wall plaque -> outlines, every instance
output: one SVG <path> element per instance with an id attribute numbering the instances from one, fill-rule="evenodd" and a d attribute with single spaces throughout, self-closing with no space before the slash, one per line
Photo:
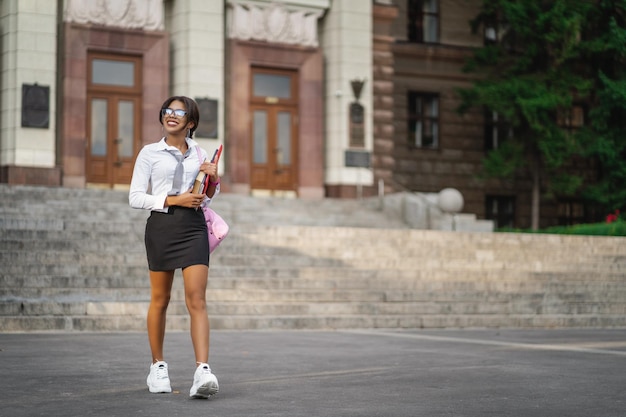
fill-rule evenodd
<path id="1" fill-rule="evenodd" d="M 49 104 L 50 90 L 49 86 L 22 84 L 22 113 L 21 126 L 24 127 L 40 128 L 47 129 L 49 126 L 50 113 Z"/>
<path id="2" fill-rule="evenodd" d="M 364 151 L 347 150 L 345 153 L 345 167 L 355 167 L 370 168 L 370 152 Z"/>
<path id="3" fill-rule="evenodd" d="M 199 125 L 195 132 L 197 136 L 205 138 L 218 138 L 218 102 L 216 99 L 202 98 L 196 98 L 195 100 L 198 105 L 200 116 L 200 120 Z"/>

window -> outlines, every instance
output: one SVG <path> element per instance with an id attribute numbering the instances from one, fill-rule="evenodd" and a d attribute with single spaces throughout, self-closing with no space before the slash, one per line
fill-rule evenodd
<path id="1" fill-rule="evenodd" d="M 419 148 L 438 148 L 439 136 L 439 124 L 438 120 L 439 112 L 439 100 L 437 95 L 413 92 L 409 92 L 408 97 L 408 142 L 412 145 Z"/>
<path id="2" fill-rule="evenodd" d="M 507 196 L 498 196 L 488 195 L 486 198 L 486 218 L 493 221 L 495 229 L 508 227 L 513 229 L 515 222 L 515 197 Z"/>
<path id="3" fill-rule="evenodd" d="M 125 55 L 114 55 L 96 52 L 90 52 L 88 55 L 88 87 L 92 92 L 95 91 L 107 93 L 114 92 L 122 93 L 141 94 L 142 86 L 142 66 L 141 57 Z"/>
<path id="4" fill-rule="evenodd" d="M 439 13 L 438 0 L 408 0 L 407 8 L 408 13 L 407 22 L 408 27 L 407 35 L 410 42 L 423 43 L 439 43 Z"/>
<path id="5" fill-rule="evenodd" d="M 270 74 L 260 73 L 255 73 L 253 76 L 253 93 L 255 97 L 274 97 L 287 99 L 291 98 L 291 77 L 287 75 Z"/>
<path id="6" fill-rule="evenodd" d="M 559 112 L 557 118 L 557 124 L 570 133 L 572 133 L 579 129 L 585 125 L 585 119 L 586 109 L 581 105 L 574 105 L 570 108 Z"/>
<path id="7" fill-rule="evenodd" d="M 135 63 L 132 61 L 118 61 L 106 59 L 100 59 L 96 58 L 91 61 L 92 65 L 91 79 L 93 84 L 107 85 L 111 86 L 132 87 L 135 85 Z"/>
<path id="8" fill-rule="evenodd" d="M 558 205 L 558 221 L 559 225 L 566 226 L 577 224 L 585 223 L 586 219 L 584 205 L 580 201 L 566 200 L 561 200 Z"/>
<path id="9" fill-rule="evenodd" d="M 484 28 L 483 38 L 484 42 L 485 45 L 489 45 L 497 43 L 498 37 L 498 35 L 497 30 L 495 26 L 488 26 Z"/>
<path id="10" fill-rule="evenodd" d="M 506 27 L 501 23 L 496 20 L 492 19 L 485 22 L 483 32 L 483 39 L 484 45 L 494 45 L 499 43 L 503 41 L 506 33 Z"/>
<path id="11" fill-rule="evenodd" d="M 488 151 L 498 149 L 502 142 L 513 137 L 513 130 L 510 124 L 505 120 L 503 116 L 498 114 L 498 113 L 485 108 L 484 115 L 484 138 L 485 150 Z"/>
<path id="12" fill-rule="evenodd" d="M 518 45 L 516 33 L 510 29 L 508 22 L 503 20 L 496 11 L 483 17 L 482 25 L 483 33 L 483 43 L 485 46 L 500 45 L 505 50 L 510 52 L 521 51 L 524 47 L 524 45 Z"/>

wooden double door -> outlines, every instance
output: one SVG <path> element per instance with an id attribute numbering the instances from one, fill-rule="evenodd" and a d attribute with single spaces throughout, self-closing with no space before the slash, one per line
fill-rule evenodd
<path id="1" fill-rule="evenodd" d="M 112 187 L 130 184 L 135 158 L 140 145 L 141 131 L 141 90 L 140 75 L 141 63 L 140 58 L 114 56 L 94 53 L 89 56 L 90 74 L 87 96 L 87 128 L 86 177 L 88 183 Z"/>
<path id="2" fill-rule="evenodd" d="M 113 95 L 92 95 L 88 101 L 90 121 L 89 151 L 87 157 L 87 178 L 89 183 L 105 184 L 111 187 L 122 184 L 129 184 L 131 180 L 136 147 L 135 138 L 139 138 L 138 127 L 140 100 L 136 98 Z"/>
<path id="3" fill-rule="evenodd" d="M 280 191 L 293 191 L 297 190 L 298 154 L 297 149 L 298 139 L 297 73 L 294 71 L 276 70 L 261 68 L 252 68 L 250 113 L 251 117 L 251 188 L 259 190 Z"/>

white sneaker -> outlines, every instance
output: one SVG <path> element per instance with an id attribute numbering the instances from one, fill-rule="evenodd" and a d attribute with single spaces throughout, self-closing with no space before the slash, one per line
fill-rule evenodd
<path id="1" fill-rule="evenodd" d="M 219 390 L 218 382 L 216 376 L 212 374 L 209 365 L 205 363 L 201 363 L 197 368 L 195 372 L 193 384 L 190 390 L 190 397 L 195 398 L 207 398 L 217 393 Z"/>
<path id="2" fill-rule="evenodd" d="M 150 370 L 149 374 L 147 378 L 147 383 L 150 393 L 171 393 L 172 390 L 168 373 L 168 366 L 166 362 L 162 361 L 158 361 L 150 366 Z"/>

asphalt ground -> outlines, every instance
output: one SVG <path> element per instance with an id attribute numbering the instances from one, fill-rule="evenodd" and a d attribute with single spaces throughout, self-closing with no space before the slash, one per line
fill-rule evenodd
<path id="1" fill-rule="evenodd" d="M 146 333 L 0 333 L 0 417 L 42 416 L 330 416 L 472 416 L 626 417 L 626 329 L 510 330 L 375 330 L 344 331 L 212 331 L 210 364 L 220 383 L 220 393 L 207 400 L 189 399 L 188 394 L 195 366 L 189 335 L 185 332 L 166 333 L 165 349 L 174 393 L 169 394 L 149 394 L 145 381 L 150 361 Z"/>

